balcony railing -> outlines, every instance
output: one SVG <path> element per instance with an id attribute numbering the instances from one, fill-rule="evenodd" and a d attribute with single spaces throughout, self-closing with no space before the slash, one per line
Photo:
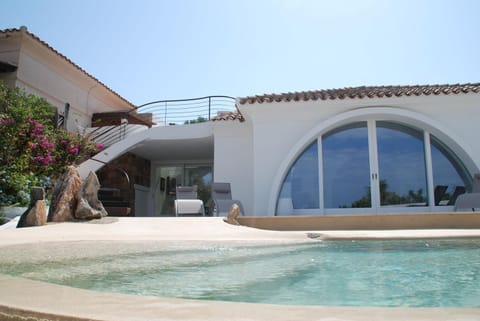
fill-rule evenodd
<path id="1" fill-rule="evenodd" d="M 135 111 L 138 114 L 152 114 L 152 121 L 158 126 L 180 125 L 207 121 L 224 112 L 231 112 L 236 110 L 235 101 L 235 97 L 225 96 L 208 96 L 198 98 L 174 100 L 165 100 L 150 102 L 137 107 Z"/>
<path id="2" fill-rule="evenodd" d="M 88 131 L 94 141 L 101 143 L 108 146 L 120 141 L 134 132 L 145 130 L 152 126 L 162 126 L 183 125 L 209 121 L 213 118 L 225 112 L 231 112 L 236 110 L 235 98 L 228 96 L 205 96 L 207 97 L 173 100 L 163 100 L 150 102 L 139 106 L 135 109 L 130 111 L 95 114 L 93 123 L 100 123 L 96 127 L 92 127 Z"/>

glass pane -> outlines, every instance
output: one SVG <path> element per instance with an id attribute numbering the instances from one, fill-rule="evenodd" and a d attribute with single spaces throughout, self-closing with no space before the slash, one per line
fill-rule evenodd
<path id="1" fill-rule="evenodd" d="M 160 210 L 160 215 L 174 215 L 174 201 L 176 197 L 176 186 L 182 185 L 183 179 L 183 166 L 169 166 L 167 167 L 161 167 L 157 168 L 156 173 L 156 180 L 157 206 Z"/>
<path id="2" fill-rule="evenodd" d="M 453 152 L 452 152 L 436 138 L 431 134 L 431 144 L 432 164 L 434 185 L 435 205 L 438 206 L 454 205 L 457 196 L 471 189 L 468 182 L 470 181 L 468 173 L 463 165 Z"/>
<path id="3" fill-rule="evenodd" d="M 185 185 L 188 186 L 197 185 L 198 197 L 200 199 L 207 205 L 211 196 L 212 174 L 212 166 L 206 165 L 185 165 Z"/>
<path id="4" fill-rule="evenodd" d="M 370 184 L 370 173 L 368 139 L 368 131 L 366 122 L 361 122 L 342 127 L 330 132 L 322 137 L 323 164 L 324 196 L 325 208 L 350 208 L 355 207 L 360 208 L 371 207 Z"/>
<path id="5" fill-rule="evenodd" d="M 426 174 L 424 145 L 423 132 L 397 124 L 385 122 L 377 122 L 377 141 L 379 168 L 380 190 L 380 205 L 426 206 L 428 204 L 427 199 Z"/>
<path id="6" fill-rule="evenodd" d="M 314 209 L 319 208 L 319 196 L 318 173 L 318 152 L 317 141 L 315 141 L 304 151 L 294 163 L 284 181 L 277 204 L 277 215 L 291 215 L 293 209 Z"/>

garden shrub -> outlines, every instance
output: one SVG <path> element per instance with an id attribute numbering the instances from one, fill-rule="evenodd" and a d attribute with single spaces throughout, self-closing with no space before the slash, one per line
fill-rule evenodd
<path id="1" fill-rule="evenodd" d="M 54 122 L 55 114 L 55 108 L 44 99 L 31 94 L 26 94 L 24 90 L 9 87 L 0 82 L 0 206 L 27 206 L 30 200 L 30 188 L 34 186 L 40 186 L 48 189 L 53 182 L 62 174 L 69 165 L 77 164 L 98 152 L 103 146 L 92 141 L 83 133 L 72 133 L 57 127 Z"/>

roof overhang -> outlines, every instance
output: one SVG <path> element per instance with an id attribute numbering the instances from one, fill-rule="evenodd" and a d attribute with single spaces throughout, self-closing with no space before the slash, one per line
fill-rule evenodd
<path id="1" fill-rule="evenodd" d="M 213 136 L 190 139 L 155 139 L 144 141 L 128 151 L 143 158 L 153 162 L 170 163 L 196 161 L 213 161 L 214 157 L 214 137 Z"/>
<path id="2" fill-rule="evenodd" d="M 184 163 L 195 162 L 213 162 L 214 156 L 214 136 L 212 123 L 210 122 L 196 124 L 169 126 L 157 126 L 145 131 L 138 133 L 139 140 L 129 147 L 125 146 L 125 150 L 149 160 L 153 162 L 174 164 L 180 162 Z"/>
<path id="3" fill-rule="evenodd" d="M 144 125 L 150 127 L 156 124 L 152 120 L 152 113 L 144 113 L 138 114 L 134 112 L 128 111 L 116 111 L 114 112 L 93 113 L 92 118 L 92 124 L 94 127 L 109 126 L 117 126 L 122 125 L 124 120 L 129 124 Z"/>

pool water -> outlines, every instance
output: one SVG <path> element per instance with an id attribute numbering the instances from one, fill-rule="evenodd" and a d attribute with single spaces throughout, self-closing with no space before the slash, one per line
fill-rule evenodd
<path id="1" fill-rule="evenodd" d="M 81 254 L 88 244 L 57 243 L 53 254 L 50 258 L 48 249 L 30 246 L 21 252 L 15 247 L 3 248 L 0 260 L 0 273 L 92 290 L 141 295 L 198 299 L 298 305 L 406 307 L 480 307 L 480 240 L 470 239 L 451 240 L 353 241 L 328 241 L 295 245 L 249 246 L 209 244 L 197 245 L 193 249 L 188 245 L 163 245 L 148 243 L 122 243 L 102 244 L 94 254 Z M 29 248 L 33 253 L 24 254 Z M 40 251 L 41 255 L 32 254 Z"/>

